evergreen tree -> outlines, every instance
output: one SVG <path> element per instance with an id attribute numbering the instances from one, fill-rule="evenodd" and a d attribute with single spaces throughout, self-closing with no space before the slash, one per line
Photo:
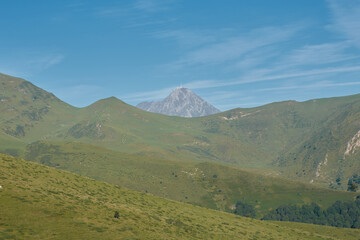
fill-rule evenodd
<path id="1" fill-rule="evenodd" d="M 254 218 L 255 216 L 255 211 L 254 206 L 251 205 L 246 203 L 240 202 L 238 201 L 235 206 L 236 207 L 234 211 L 235 214 L 247 217 L 251 217 Z"/>

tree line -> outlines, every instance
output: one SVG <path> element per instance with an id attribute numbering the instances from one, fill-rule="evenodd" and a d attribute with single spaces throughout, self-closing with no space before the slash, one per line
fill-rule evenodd
<path id="1" fill-rule="evenodd" d="M 321 209 L 320 206 L 315 203 L 308 205 L 299 206 L 295 205 L 285 205 L 281 206 L 265 215 L 262 220 L 289 221 L 308 223 L 322 225 L 326 225 L 338 227 L 351 228 L 360 228 L 360 196 L 358 196 L 356 200 L 352 202 L 337 201 L 332 205 L 326 209 Z"/>

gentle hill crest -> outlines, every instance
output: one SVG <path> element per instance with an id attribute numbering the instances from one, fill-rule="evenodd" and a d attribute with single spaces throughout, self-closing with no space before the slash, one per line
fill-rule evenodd
<path id="1" fill-rule="evenodd" d="M 109 104 L 122 104 L 120 105 L 126 104 L 126 103 L 116 97 L 112 96 L 107 98 L 101 99 L 93 103 L 86 107 L 95 106 L 103 106 Z"/>

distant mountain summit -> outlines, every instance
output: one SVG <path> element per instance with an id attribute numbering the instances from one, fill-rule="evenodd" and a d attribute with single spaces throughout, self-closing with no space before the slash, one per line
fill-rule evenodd
<path id="1" fill-rule="evenodd" d="M 174 90 L 171 94 L 162 101 L 144 102 L 138 104 L 137 107 L 143 110 L 156 113 L 159 113 L 172 116 L 191 117 L 197 117 L 209 115 L 221 112 L 216 108 L 201 98 L 189 89 L 180 87 Z"/>

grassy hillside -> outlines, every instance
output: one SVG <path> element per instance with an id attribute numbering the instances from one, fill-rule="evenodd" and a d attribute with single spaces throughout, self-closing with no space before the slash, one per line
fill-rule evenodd
<path id="1" fill-rule="evenodd" d="M 211 116 L 189 119 L 177 117 L 172 117 L 146 112 L 131 106 L 115 98 L 101 100 L 87 107 L 79 109 L 70 106 L 52 95 L 24 80 L 0 74 L 0 109 L 2 113 L 0 117 L 0 144 L 0 152 L 24 157 L 25 145 L 39 140 L 75 142 L 93 145 L 111 150 L 153 158 L 180 161 L 214 162 L 249 168 L 267 169 L 292 179 L 320 184 L 324 186 L 346 190 L 346 183 L 350 176 L 360 172 L 357 144 L 360 144 L 360 138 L 356 135 L 360 129 L 360 95 L 336 98 L 313 100 L 301 103 L 293 101 L 269 104 L 261 107 L 246 109 L 235 109 Z M 349 154 L 345 154 L 348 144 L 353 147 Z"/>
<path id="2" fill-rule="evenodd" d="M 250 168 L 271 169 L 287 177 L 302 181 L 318 183 L 328 187 L 334 184 L 336 179 L 340 177 L 344 185 L 351 175 L 360 172 L 360 167 L 356 160 L 357 148 L 348 157 L 346 162 L 343 161 L 346 147 L 348 143 L 360 129 L 360 95 L 347 97 L 309 101 L 304 103 L 286 102 L 272 104 L 253 109 L 236 109 L 228 112 L 202 118 L 186 119 L 146 113 L 133 108 L 115 99 L 108 99 L 80 110 L 85 119 L 73 125 L 67 132 L 50 139 L 63 139 L 69 141 L 77 141 L 91 144 L 114 150 L 159 158 L 187 161 L 191 160 L 223 163 Z M 326 156 L 328 160 L 326 165 L 323 164 Z M 336 186 L 341 189 L 341 185 Z"/>
<path id="3" fill-rule="evenodd" d="M 45 91 L 22 79 L 0 74 L 0 110 L 2 114 L 0 116 L 0 130 L 8 135 L 22 140 L 27 142 L 53 135 L 58 131 L 65 127 L 69 120 L 73 121 L 73 117 L 75 114 L 75 108 L 61 101 L 52 94 Z"/>
<path id="4" fill-rule="evenodd" d="M 26 161 L 3 155 L 0 155 L 0 186 L 0 202 L 2 210 L 0 216 L 0 239 L 358 239 L 360 231 L 351 229 L 342 229 L 293 223 L 266 222 L 240 217 L 234 215 L 176 202 L 136 192 L 105 183 Z M 119 211 L 119 219 L 114 218 L 114 211 Z"/>
<path id="5" fill-rule="evenodd" d="M 360 129 L 360 114 L 358 110 L 360 107 L 360 101 L 354 95 L 347 98 L 354 100 L 346 103 L 344 98 L 324 100 L 328 105 L 333 105 L 335 101 L 344 102 L 341 107 L 324 121 L 321 127 L 314 130 L 312 134 L 306 137 L 306 139 L 300 142 L 280 155 L 276 162 L 286 175 L 293 178 L 301 178 L 311 182 L 313 181 L 327 185 L 333 188 L 346 189 L 347 185 L 348 177 L 355 173 L 359 173 L 360 169 L 359 154 L 358 150 L 359 140 L 358 132 Z M 288 160 L 293 158 L 293 162 Z M 325 106 L 326 109 L 331 106 Z M 311 102 L 306 104 L 312 104 Z"/>
<path id="6" fill-rule="evenodd" d="M 186 162 L 172 161 L 122 153 L 80 143 L 55 143 L 40 141 L 28 145 L 25 155 L 27 159 L 50 166 L 58 168 L 146 193 L 151 193 L 155 195 L 220 210 L 231 211 L 231 207 L 239 200 L 256 206 L 259 216 L 272 208 L 276 208 L 283 204 L 303 204 L 315 202 L 324 207 L 328 206 L 338 200 L 352 200 L 356 194 L 324 189 L 313 185 L 296 182 L 277 177 L 265 176 L 255 172 L 251 172 L 235 167 L 225 166 L 214 163 Z"/>

